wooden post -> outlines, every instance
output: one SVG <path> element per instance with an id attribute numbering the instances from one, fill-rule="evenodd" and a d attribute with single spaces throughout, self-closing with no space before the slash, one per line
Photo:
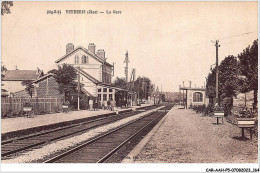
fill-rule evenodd
<path id="1" fill-rule="evenodd" d="M 12 97 L 10 97 L 10 108 L 8 109 L 12 110 Z"/>
<path id="2" fill-rule="evenodd" d="M 51 113 L 52 101 L 52 99 L 50 99 L 50 113 Z"/>
<path id="3" fill-rule="evenodd" d="M 186 109 L 189 109 L 187 107 L 188 105 L 187 100 L 188 102 L 187 97 L 187 91 L 189 90 L 186 90 Z"/>
<path id="4" fill-rule="evenodd" d="M 244 128 L 242 128 L 242 138 L 245 138 L 244 132 Z"/>
<path id="5" fill-rule="evenodd" d="M 250 139 L 252 142 L 252 128 L 250 128 Z"/>
<path id="6" fill-rule="evenodd" d="M 22 101 L 21 97 L 19 97 L 19 101 L 18 105 L 19 109 L 18 107 L 19 111 L 19 113 L 22 109 Z"/>
<path id="7" fill-rule="evenodd" d="M 44 112 L 45 110 L 45 96 L 44 98 Z"/>

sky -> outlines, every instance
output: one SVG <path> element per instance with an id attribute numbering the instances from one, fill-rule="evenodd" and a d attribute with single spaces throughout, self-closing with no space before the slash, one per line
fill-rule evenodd
<path id="1" fill-rule="evenodd" d="M 240 53 L 258 37 L 257 1 L 253 2 L 151 2 L 19 2 L 15 1 L 11 9 L 11 14 L 2 15 L 2 26 L 1 41 L 2 51 L 1 60 L 8 70 L 12 70 L 16 67 L 21 70 L 41 68 L 45 73 L 56 67 L 55 61 L 65 54 L 67 43 L 73 43 L 75 47 L 80 46 L 87 47 L 89 43 L 94 43 L 97 49 L 105 49 L 107 61 L 115 64 L 115 75 L 113 79 L 117 77 L 124 77 L 124 60 L 126 51 L 128 51 L 130 60 L 129 71 L 135 67 L 137 76 L 148 76 L 154 84 L 164 91 L 172 92 L 177 91 L 184 81 L 187 87 L 192 80 L 192 87 L 202 87 L 210 70 L 210 66 L 216 62 L 216 49 L 212 41 L 219 40 L 219 61 L 223 60 L 228 55 L 236 56 Z M 104 12 L 96 14 L 66 14 L 66 10 L 95 10 Z M 47 10 L 61 10 L 61 14 L 47 14 Z M 121 14 L 113 14 L 113 10 L 121 11 Z M 111 10 L 112 15 L 105 12 Z"/>

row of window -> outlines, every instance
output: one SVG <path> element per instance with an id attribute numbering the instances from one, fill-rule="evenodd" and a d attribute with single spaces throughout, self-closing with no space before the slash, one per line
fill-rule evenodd
<path id="1" fill-rule="evenodd" d="M 107 88 L 103 88 L 103 92 L 107 92 Z M 112 89 L 109 89 L 109 92 L 113 92 Z M 99 87 L 98 92 L 101 92 L 101 88 L 100 89 Z"/>
<path id="2" fill-rule="evenodd" d="M 107 95 L 108 94 L 103 94 L 103 101 L 107 101 Z M 111 94 L 108 95 L 109 97 L 108 96 L 109 100 L 112 100 L 113 99 L 113 95 Z M 98 94 L 98 99 L 101 100 L 101 94 Z"/>
<path id="3" fill-rule="evenodd" d="M 89 62 L 88 56 L 87 58 L 84 54 L 81 58 L 81 64 L 85 64 L 89 63 L 88 60 Z M 73 63 L 78 64 L 79 64 L 79 57 L 77 54 L 75 57 L 75 62 Z"/>

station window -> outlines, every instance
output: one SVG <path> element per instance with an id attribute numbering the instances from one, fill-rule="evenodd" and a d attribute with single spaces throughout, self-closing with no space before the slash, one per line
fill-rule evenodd
<path id="1" fill-rule="evenodd" d="M 109 98 L 110 100 L 113 99 L 113 95 L 111 94 L 109 94 Z"/>
<path id="2" fill-rule="evenodd" d="M 193 92 L 193 102 L 202 102 L 203 100 L 203 94 L 199 92 L 195 92 L 194 94 Z"/>
<path id="3" fill-rule="evenodd" d="M 82 64 L 84 64 L 88 63 L 88 56 L 87 58 L 84 54 L 82 57 Z"/>
<path id="4" fill-rule="evenodd" d="M 112 89 L 109 89 L 109 92 L 112 92 Z"/>
<path id="5" fill-rule="evenodd" d="M 103 88 L 103 92 L 107 92 L 107 88 Z"/>
<path id="6" fill-rule="evenodd" d="M 103 94 L 103 101 L 107 101 L 107 94 Z"/>
<path id="7" fill-rule="evenodd" d="M 76 54 L 75 59 L 75 64 L 79 64 L 79 58 Z"/>
<path id="8" fill-rule="evenodd" d="M 98 92 L 101 92 L 101 88 L 98 88 Z"/>

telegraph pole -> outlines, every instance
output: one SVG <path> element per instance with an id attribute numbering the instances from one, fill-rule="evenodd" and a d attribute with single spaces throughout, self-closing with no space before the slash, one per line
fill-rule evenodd
<path id="1" fill-rule="evenodd" d="M 219 40 L 217 40 L 215 41 L 216 51 L 216 102 L 219 106 L 219 99 L 218 86 L 219 82 L 218 81 L 218 72 L 219 74 L 218 67 L 218 48 L 220 47 L 219 42 Z"/>
<path id="2" fill-rule="evenodd" d="M 128 79 L 128 63 L 130 63 L 128 56 L 128 50 L 125 55 L 126 56 L 124 62 L 125 63 L 126 63 L 125 71 L 126 79 L 126 89 L 128 89 L 128 83 L 127 85 Z M 128 92 L 127 95 L 126 100 L 128 104 Z"/>
<path id="3" fill-rule="evenodd" d="M 80 97 L 79 99 L 80 95 L 80 67 L 78 67 L 78 86 L 77 84 L 78 92 L 78 110 L 80 110 Z"/>
<path id="4" fill-rule="evenodd" d="M 125 71 L 126 79 L 126 84 L 128 81 L 128 63 L 130 63 L 128 56 L 128 50 L 125 55 L 126 56 L 124 62 L 125 63 L 126 63 Z"/>

